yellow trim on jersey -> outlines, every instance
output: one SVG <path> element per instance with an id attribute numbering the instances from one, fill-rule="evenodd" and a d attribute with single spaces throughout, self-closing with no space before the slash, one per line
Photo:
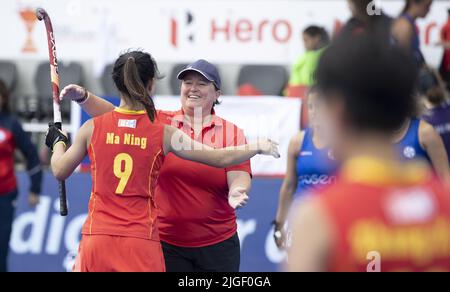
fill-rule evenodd
<path id="1" fill-rule="evenodd" d="M 154 167 L 157 159 L 162 152 L 161 148 L 154 157 L 150 170 L 150 177 L 151 179 L 151 176 L 153 172 Z M 151 196 L 153 197 L 155 195 L 150 191 L 152 190 L 152 186 L 151 184 L 152 180 L 150 179 L 149 183 L 149 188 Z"/>
<path id="2" fill-rule="evenodd" d="M 149 214 L 149 218 L 151 226 L 150 227 L 150 231 L 149 238 L 151 239 L 153 234 L 154 220 L 152 217 L 154 215 L 151 208 L 152 200 L 154 203 L 154 195 L 152 192 L 152 176 L 155 163 L 159 156 L 162 152 L 162 150 L 159 150 L 157 154 L 154 156 L 152 164 L 150 169 L 149 176 L 149 185 L 150 197 L 148 200 Z"/>
<path id="3" fill-rule="evenodd" d="M 117 107 L 114 110 L 114 111 L 125 114 L 132 114 L 137 115 L 146 114 L 146 110 L 138 110 L 140 111 L 133 110 L 129 110 Z"/>
<path id="4" fill-rule="evenodd" d="M 92 160 L 91 162 L 94 166 L 95 171 L 92 174 L 92 178 L 93 190 L 91 194 L 91 199 L 93 199 L 92 209 L 90 215 L 90 221 L 89 230 L 89 234 L 92 235 L 92 228 L 94 217 L 95 208 L 96 204 L 96 194 L 95 196 L 97 189 L 96 191 L 97 183 L 97 171 L 96 158 L 94 148 L 91 139 L 91 144 L 90 144 L 92 155 Z"/>
<path id="5" fill-rule="evenodd" d="M 360 183 L 378 185 L 390 185 L 394 184 L 398 185 L 407 184 L 416 184 L 424 181 L 430 178 L 431 173 L 425 163 L 419 162 L 401 162 L 393 161 L 366 156 L 359 156 L 351 159 L 344 164 L 342 168 L 342 177 L 347 181 L 355 183 Z"/>

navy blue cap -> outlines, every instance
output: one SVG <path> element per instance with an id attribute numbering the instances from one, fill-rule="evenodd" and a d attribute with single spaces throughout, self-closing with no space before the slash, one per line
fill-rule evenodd
<path id="1" fill-rule="evenodd" d="M 190 64 L 184 69 L 178 73 L 177 78 L 180 80 L 182 80 L 186 74 L 186 73 L 194 71 L 200 74 L 208 80 L 208 81 L 213 82 L 217 89 L 221 89 L 221 81 L 217 68 L 212 64 L 206 61 L 207 60 L 200 59 L 191 64 Z"/>

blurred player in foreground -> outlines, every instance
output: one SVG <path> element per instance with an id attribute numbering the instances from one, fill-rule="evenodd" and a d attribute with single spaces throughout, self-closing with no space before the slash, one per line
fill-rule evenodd
<path id="1" fill-rule="evenodd" d="M 324 52 L 317 71 L 317 82 L 323 93 L 325 124 L 329 129 L 331 145 L 343 162 L 336 184 L 301 202 L 293 211 L 293 241 L 289 253 L 288 270 L 293 271 L 421 271 L 450 270 L 450 190 L 437 179 L 426 165 L 419 162 L 401 162 L 391 142 L 391 133 L 400 127 L 414 106 L 413 91 L 417 71 L 414 61 L 396 48 L 385 46 L 375 38 L 361 35 L 351 40 L 344 40 L 337 42 Z"/>
<path id="2" fill-rule="evenodd" d="M 218 167 L 225 167 L 241 163 L 257 154 L 265 154 L 279 157 L 276 143 L 266 139 L 260 139 L 257 144 L 251 144 L 217 150 L 194 141 L 178 129 L 162 124 L 156 120 L 156 111 L 151 96 L 154 90 L 158 72 L 156 63 L 149 54 L 138 51 L 131 51 L 120 56 L 114 64 L 113 78 L 121 97 L 120 106 L 113 111 L 89 120 L 81 127 L 73 145 L 66 151 L 67 136 L 51 124 L 45 142 L 53 151 L 51 162 L 52 171 L 57 179 L 63 180 L 69 177 L 88 152 L 90 158 L 93 184 L 89 207 L 89 215 L 82 229 L 82 236 L 74 271 L 165 271 L 165 265 L 157 227 L 157 208 L 154 202 L 155 186 L 165 156 L 171 152 L 184 159 L 195 161 Z"/>

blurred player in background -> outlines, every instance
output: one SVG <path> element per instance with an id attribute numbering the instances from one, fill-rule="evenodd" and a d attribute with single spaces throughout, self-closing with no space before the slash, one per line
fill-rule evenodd
<path id="1" fill-rule="evenodd" d="M 434 72 L 434 77 L 435 81 L 432 82 L 433 84 L 429 90 L 423 94 L 423 99 L 427 112 L 421 117 L 426 121 L 433 126 L 440 135 L 442 139 L 445 146 L 448 158 L 450 164 L 450 101 L 446 92 L 444 83 L 437 72 Z"/>
<path id="2" fill-rule="evenodd" d="M 321 127 L 319 92 L 318 88 L 314 86 L 309 91 L 307 99 L 310 126 L 293 137 L 290 142 L 288 150 L 287 165 L 286 175 L 280 190 L 278 207 L 276 219 L 274 222 L 275 230 L 274 237 L 277 245 L 280 249 L 284 249 L 286 245 L 288 237 L 285 225 L 288 213 L 294 199 L 304 194 L 312 189 L 318 189 L 331 184 L 335 183 L 335 173 L 337 169 L 337 162 L 334 158 L 331 149 L 327 146 L 326 135 Z"/>
<path id="3" fill-rule="evenodd" d="M 240 264 L 240 246 L 237 229 L 235 208 L 243 206 L 247 201 L 251 185 L 251 172 L 250 161 L 246 161 L 239 165 L 220 169 L 182 159 L 169 153 L 161 170 L 156 189 L 156 200 L 159 207 L 159 230 L 168 272 L 206 271 L 225 272 L 238 272 Z M 196 141 L 218 148 L 241 145 L 246 143 L 244 132 L 240 128 L 216 115 L 214 109 L 215 105 L 219 104 L 218 99 L 221 93 L 221 79 L 215 66 L 204 60 L 198 60 L 180 72 L 178 76 L 181 80 L 181 109 L 177 111 L 159 111 L 157 116 L 160 122 L 177 127 Z M 115 109 L 113 105 L 90 93 L 89 98 L 80 104 L 92 117 Z M 83 96 L 83 88 L 76 86 L 68 86 L 68 94 L 64 97 L 79 101 Z M 201 116 L 195 116 L 196 110 L 201 112 Z"/>
<path id="4" fill-rule="evenodd" d="M 420 47 L 420 35 L 417 27 L 416 20 L 419 18 L 425 18 L 430 11 L 433 0 L 406 0 L 406 4 L 401 15 L 394 21 L 392 28 L 392 33 L 399 46 L 411 53 L 418 67 L 419 68 L 423 67 L 426 62 Z"/>
<path id="5" fill-rule="evenodd" d="M 39 195 L 41 191 L 42 177 L 42 172 L 40 163 L 36 148 L 32 143 L 28 134 L 23 129 L 16 117 L 10 112 L 9 103 L 10 92 L 4 82 L 0 79 L 0 272 L 7 272 L 7 259 L 11 232 L 15 208 L 15 201 L 18 194 L 16 177 L 14 171 L 14 153 L 16 149 L 20 150 L 26 158 L 28 174 L 31 182 L 28 199 L 30 206 L 36 206 L 39 202 Z"/>
<path id="6" fill-rule="evenodd" d="M 377 38 L 361 35 L 355 38 L 334 43 L 324 52 L 317 71 L 318 85 L 323 92 L 324 110 L 331 145 L 343 162 L 337 184 L 311 195 L 311 199 L 302 201 L 293 211 L 293 242 L 289 252 L 289 271 L 365 271 L 369 270 L 394 271 L 398 270 L 413 271 L 450 270 L 450 189 L 442 184 L 425 164 L 418 162 L 404 162 L 399 158 L 391 141 L 392 132 L 400 128 L 415 106 L 412 96 L 417 74 L 416 66 L 412 59 L 399 49 L 386 46 Z"/>
<path id="7" fill-rule="evenodd" d="M 347 0 L 347 1 L 352 17 L 348 20 L 339 33 L 337 37 L 347 37 L 356 36 L 364 32 L 377 34 L 384 41 L 389 41 L 391 37 L 391 29 L 392 19 L 383 12 L 380 7 L 376 7 L 374 0 Z"/>
<path id="8" fill-rule="evenodd" d="M 450 182 L 450 167 L 448 161 L 448 155 L 442 139 L 438 132 L 427 122 L 418 118 L 407 118 L 399 130 L 395 132 L 393 140 L 396 146 L 400 156 L 406 160 L 419 159 L 429 162 L 435 172 L 442 180 Z"/>
<path id="9" fill-rule="evenodd" d="M 89 215 L 82 229 L 83 235 L 74 271 L 165 271 L 165 265 L 158 230 L 158 216 L 155 201 L 155 190 L 160 171 L 167 155 L 171 152 L 184 159 L 207 164 L 216 167 L 226 167 L 244 162 L 258 153 L 279 156 L 275 144 L 269 140 L 260 139 L 257 144 L 226 148 L 217 150 L 194 141 L 180 130 L 159 122 L 156 117 L 157 113 L 151 97 L 154 91 L 158 72 L 156 64 L 149 54 L 137 50 L 120 55 L 114 66 L 113 79 L 121 97 L 121 105 L 113 111 L 89 120 L 81 127 L 73 145 L 65 152 L 67 137 L 54 126 L 50 126 L 46 139 L 47 146 L 53 149 L 51 164 L 54 175 L 61 180 L 67 179 L 88 152 L 91 162 L 93 184 L 89 207 Z M 63 90 L 62 95 L 68 94 L 68 90 Z M 83 98 L 88 98 L 86 90 Z M 243 202 L 238 200 L 237 205 Z"/>

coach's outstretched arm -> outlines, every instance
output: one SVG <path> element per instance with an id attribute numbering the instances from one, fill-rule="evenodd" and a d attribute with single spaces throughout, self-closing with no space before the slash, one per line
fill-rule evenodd
<path id="1" fill-rule="evenodd" d="M 69 99 L 78 103 L 91 117 L 95 117 L 114 110 L 115 106 L 109 102 L 93 94 L 83 87 L 74 84 L 70 84 L 63 89 L 60 94 L 60 99 Z"/>
<path id="2" fill-rule="evenodd" d="M 255 143 L 218 149 L 213 148 L 191 139 L 190 137 L 181 131 L 171 126 L 166 125 L 164 131 L 164 153 L 167 154 L 171 152 L 183 159 L 203 163 L 214 167 L 223 168 L 228 167 L 242 163 L 259 154 L 271 156 L 277 158 L 281 157 L 278 150 L 278 143 L 264 138 L 260 139 Z"/>

